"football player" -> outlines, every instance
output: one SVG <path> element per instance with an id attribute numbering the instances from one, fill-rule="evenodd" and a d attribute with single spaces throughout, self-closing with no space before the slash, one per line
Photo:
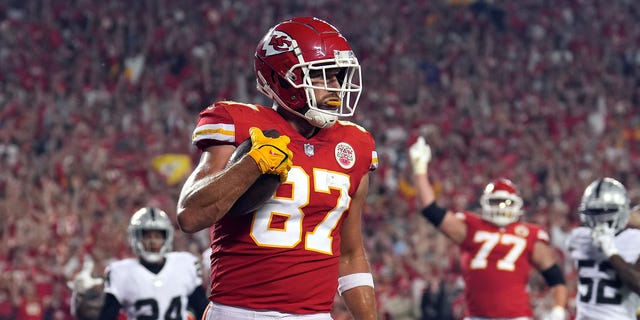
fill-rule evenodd
<path id="1" fill-rule="evenodd" d="M 549 239 L 548 234 L 538 226 L 520 221 L 523 203 L 516 187 L 510 180 L 503 178 L 497 179 L 487 185 L 480 199 L 481 214 L 467 211 L 455 212 L 438 206 L 435 200 L 435 194 L 428 178 L 428 163 L 431 158 L 431 149 L 421 136 L 408 150 L 414 174 L 414 181 L 422 215 L 441 232 L 460 247 L 463 277 L 465 281 L 465 298 L 467 306 L 467 319 L 534 319 L 527 288 L 531 267 L 539 271 L 549 285 L 554 305 L 546 319 L 566 319 L 567 290 L 562 270 L 556 263 L 555 253 L 548 243 Z"/>
<path id="2" fill-rule="evenodd" d="M 131 216 L 128 232 L 130 246 L 138 258 L 129 258 L 111 263 L 107 266 L 104 284 L 105 299 L 100 314 L 100 319 L 117 319 L 121 310 L 125 313 L 128 319 L 187 319 L 187 307 L 199 319 L 209 302 L 202 284 L 200 259 L 188 252 L 172 252 L 174 227 L 166 213 L 158 208 L 146 207 L 140 209 Z"/>
<path id="3" fill-rule="evenodd" d="M 640 230 L 627 227 L 630 215 L 630 201 L 625 187 L 618 181 L 612 178 L 606 177 L 592 182 L 584 191 L 579 208 L 580 218 L 584 225 L 573 230 L 567 240 L 567 247 L 571 257 L 574 261 L 578 274 L 578 294 L 576 298 L 577 319 L 636 319 L 636 313 L 640 304 Z"/>
<path id="4" fill-rule="evenodd" d="M 274 101 L 272 106 L 227 101 L 217 102 L 202 111 L 192 137 L 194 143 L 202 152 L 199 164 L 183 186 L 178 205 L 178 222 L 183 231 L 192 233 L 209 227 L 211 243 L 210 304 L 206 319 L 269 319 L 273 317 L 303 319 L 328 319 L 337 289 L 355 319 L 375 319 L 373 279 L 363 246 L 361 215 L 369 184 L 369 171 L 376 169 L 378 160 L 372 135 L 360 126 L 338 118 L 353 115 L 361 93 L 360 65 L 347 41 L 334 26 L 320 19 L 309 17 L 297 17 L 280 23 L 267 32 L 256 48 L 254 66 L 258 89 Z M 234 203 L 262 174 L 279 174 L 282 183 L 266 203 L 254 211 L 243 214 L 227 214 Z M 253 148 L 240 160 L 227 167 L 228 160 L 238 145 L 249 137 Z M 281 134 L 278 138 L 265 137 L 262 130 L 275 129 Z"/>

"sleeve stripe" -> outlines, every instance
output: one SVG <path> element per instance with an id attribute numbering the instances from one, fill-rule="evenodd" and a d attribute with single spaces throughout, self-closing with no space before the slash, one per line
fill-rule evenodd
<path id="1" fill-rule="evenodd" d="M 378 167 L 378 156 L 376 151 L 372 151 L 372 158 L 370 166 L 370 170 L 372 171 L 377 169 Z"/>
<path id="2" fill-rule="evenodd" d="M 199 141 L 206 140 L 215 140 L 227 142 L 235 142 L 235 126 L 232 124 L 206 124 L 197 127 L 194 131 L 192 137 L 192 142 L 195 143 Z"/>

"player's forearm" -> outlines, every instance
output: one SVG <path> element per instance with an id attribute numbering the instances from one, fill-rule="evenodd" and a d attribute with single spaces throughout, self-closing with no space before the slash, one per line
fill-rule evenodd
<path id="1" fill-rule="evenodd" d="M 414 182 L 416 187 L 417 193 L 417 198 L 421 207 L 426 207 L 435 201 L 435 194 L 433 188 L 430 183 L 428 179 L 428 171 L 420 174 L 415 174 L 414 177 L 415 181 Z"/>
<path id="2" fill-rule="evenodd" d="M 349 274 L 360 273 L 367 272 L 365 273 L 370 273 L 370 266 L 366 257 L 363 250 L 361 251 L 357 251 L 353 254 L 346 252 L 342 252 L 340 257 L 339 268 L 339 276 L 344 276 Z"/>
<path id="3" fill-rule="evenodd" d="M 367 286 L 359 286 L 346 291 L 342 294 L 342 298 L 354 320 L 364 320 L 377 319 L 377 314 L 375 304 L 375 299 L 374 288 Z"/>
<path id="4" fill-rule="evenodd" d="M 178 206 L 178 223 L 183 231 L 191 233 L 199 231 L 212 225 L 222 218 L 232 206 L 239 197 L 254 183 L 261 174 L 254 160 L 249 157 L 245 157 L 234 165 L 225 170 L 213 175 L 209 175 L 198 179 L 194 178 L 187 181 L 181 195 Z"/>
<path id="5" fill-rule="evenodd" d="M 339 271 L 339 285 L 338 290 L 354 319 L 376 319 L 375 297 L 374 293 L 373 280 L 371 273 L 370 266 L 362 248 L 351 252 L 347 250 L 340 256 Z"/>
<path id="6" fill-rule="evenodd" d="M 566 285 L 563 284 L 559 284 L 552 287 L 551 287 L 550 291 L 553 298 L 554 304 L 554 308 L 555 306 L 559 306 L 565 308 L 566 308 L 568 300 L 568 291 Z"/>
<path id="7" fill-rule="evenodd" d="M 188 305 L 191 310 L 193 310 L 196 319 L 201 319 L 204 312 L 209 302 L 204 287 L 198 286 L 192 293 L 188 298 Z"/>
<path id="8" fill-rule="evenodd" d="M 104 299 L 104 303 L 100 311 L 99 320 L 113 320 L 117 319 L 121 308 L 121 305 L 117 299 L 111 294 L 107 293 Z"/>
<path id="9" fill-rule="evenodd" d="M 615 254 L 609 258 L 610 263 L 616 271 L 620 279 L 624 284 L 626 286 L 635 293 L 640 294 L 640 272 L 634 268 L 634 266 L 628 263 L 619 255 Z"/>

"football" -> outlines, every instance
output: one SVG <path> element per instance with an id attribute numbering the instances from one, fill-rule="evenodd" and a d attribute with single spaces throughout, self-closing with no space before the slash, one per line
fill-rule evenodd
<path id="1" fill-rule="evenodd" d="M 280 178 L 278 175 L 270 174 L 262 174 L 243 195 L 238 198 L 227 214 L 234 216 L 241 216 L 253 212 L 264 204 L 273 194 L 280 184 Z M 250 138 L 248 138 L 239 145 L 229 159 L 227 166 L 228 166 L 240 160 L 244 155 L 250 151 L 252 147 L 252 143 Z M 267 137 L 275 138 L 280 136 L 279 132 L 274 129 L 270 129 L 266 130 L 263 130 L 263 134 Z"/>

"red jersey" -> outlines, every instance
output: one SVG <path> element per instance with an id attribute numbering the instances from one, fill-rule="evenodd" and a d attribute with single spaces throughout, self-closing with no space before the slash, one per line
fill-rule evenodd
<path id="1" fill-rule="evenodd" d="M 467 304 L 468 315 L 480 317 L 499 318 L 533 317 L 527 286 L 532 265 L 531 259 L 535 242 L 540 241 L 548 243 L 549 239 L 548 234 L 538 226 L 522 222 L 516 222 L 501 228 L 471 212 L 463 212 L 456 215 L 465 220 L 467 227 L 467 234 L 460 246 L 461 252 L 461 260 L 465 285 L 465 297 Z"/>
<path id="2" fill-rule="evenodd" d="M 249 137 L 249 128 L 255 126 L 263 130 L 276 129 L 280 134 L 289 136 L 291 140 L 289 147 L 293 154 L 293 164 L 286 182 L 282 183 L 272 198 L 256 211 L 243 217 L 226 216 L 210 228 L 211 248 L 211 300 L 221 304 L 260 310 L 269 310 L 297 314 L 306 314 L 330 312 L 337 287 L 338 263 L 340 252 L 340 228 L 343 220 L 348 215 L 351 201 L 363 176 L 377 167 L 377 155 L 373 138 L 366 130 L 352 123 L 340 121 L 331 127 L 323 129 L 310 139 L 303 137 L 273 109 L 262 106 L 228 102 L 219 102 L 202 111 L 192 140 L 201 150 L 213 145 L 228 144 L 237 146 Z"/>

